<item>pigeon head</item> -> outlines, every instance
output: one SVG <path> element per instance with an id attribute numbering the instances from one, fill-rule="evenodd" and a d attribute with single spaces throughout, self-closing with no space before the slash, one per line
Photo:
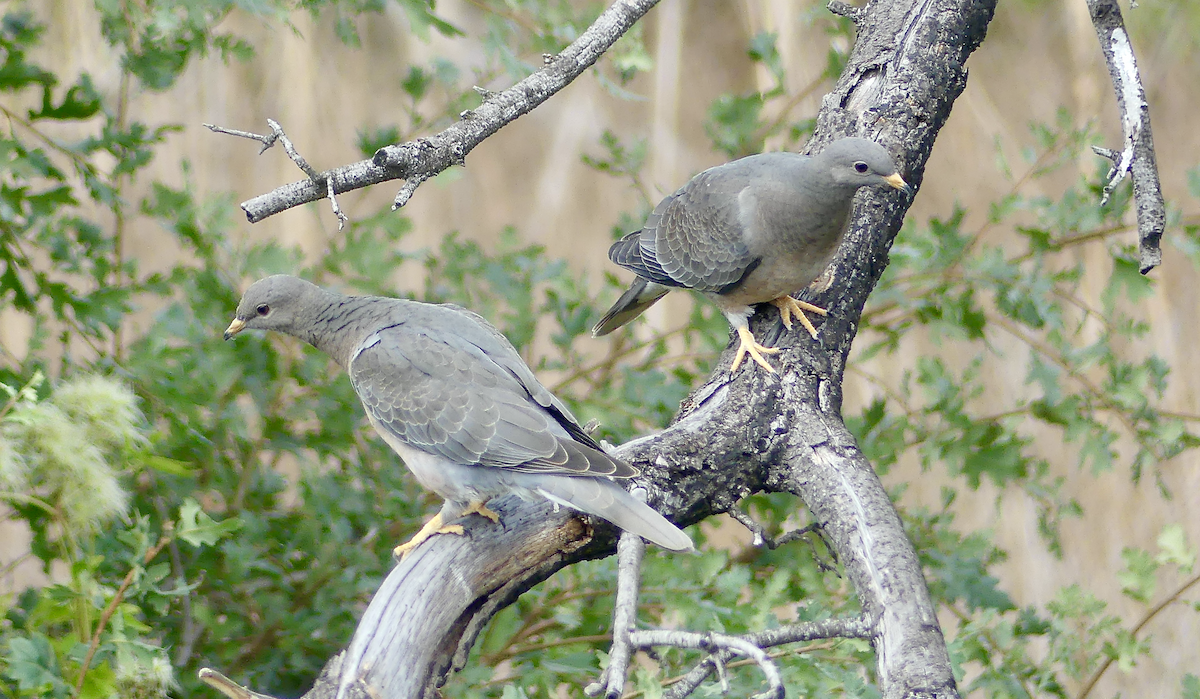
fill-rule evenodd
<path id="1" fill-rule="evenodd" d="M 816 156 L 817 162 L 826 167 L 837 184 L 857 188 L 865 186 L 885 185 L 911 194 L 911 188 L 900 176 L 892 156 L 880 145 L 867 139 L 851 137 L 837 140 L 830 144 Z"/>
<path id="2" fill-rule="evenodd" d="M 245 292 L 237 308 L 235 317 L 224 333 L 224 339 L 228 340 L 245 329 L 256 329 L 271 330 L 296 335 L 298 318 L 311 316 L 311 309 L 321 303 L 324 292 L 318 287 L 304 280 L 286 275 L 275 275 L 255 282 Z"/>

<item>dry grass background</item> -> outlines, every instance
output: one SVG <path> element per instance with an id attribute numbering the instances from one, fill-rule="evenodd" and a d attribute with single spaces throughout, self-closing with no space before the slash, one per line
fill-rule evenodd
<path id="1" fill-rule="evenodd" d="M 748 39 L 760 31 L 776 32 L 792 93 L 819 76 L 829 40 L 806 20 L 818 6 L 793 0 L 664 0 L 644 21 L 645 38 L 655 66 L 630 86 L 641 101 L 617 100 L 588 75 L 474 150 L 465 167 L 422 186 L 406 209 L 416 228 L 404 243 L 413 249 L 433 244 L 449 230 L 487 244 L 507 224 L 595 278 L 607 268 L 606 251 L 618 212 L 636 210 L 637 196 L 626 184 L 582 165 L 579 152 L 599 153 L 598 138 L 605 129 L 649 141 L 647 183 L 659 196 L 670 192 L 698 171 L 722 161 L 702 129 L 707 106 L 720 94 L 768 86 L 768 77 L 744 56 Z M 181 160 L 190 161 L 196 189 L 203 194 L 231 191 L 239 201 L 299 178 L 299 173 L 278 148 L 259 157 L 255 144 L 212 134 L 199 126 L 203 122 L 262 131 L 267 117 L 278 119 L 310 163 L 320 170 L 357 159 L 354 128 L 402 121 L 400 80 L 408 66 L 442 54 L 481 64 L 471 42 L 440 39 L 426 45 L 410 36 L 396 6 L 360 25 L 363 49 L 346 48 L 334 35 L 331 23 L 296 14 L 296 33 L 233 13 L 222 28 L 246 37 L 258 53 L 253 61 L 227 65 L 214 58 L 195 62 L 169 93 L 139 95 L 129 107 L 133 118 L 152 124 L 181 123 L 186 127 L 161 149 L 148 174 L 175 185 L 182 183 Z M 1109 146 L 1119 143 L 1115 101 L 1083 0 L 1002 1 L 983 47 L 971 58 L 969 83 L 939 139 L 909 218 L 949 215 L 956 201 L 968 207 L 967 231 L 981 225 L 987 205 L 1011 187 L 994 165 L 997 138 L 1014 165 L 1021 147 L 1032 145 L 1028 123 L 1052 120 L 1061 105 L 1081 119 L 1096 119 Z M 1150 548 L 1164 523 L 1181 522 L 1194 542 L 1200 542 L 1200 525 L 1193 513 L 1200 485 L 1197 457 L 1190 453 L 1160 467 L 1174 499 L 1162 500 L 1150 478 L 1131 486 L 1127 468 L 1096 476 L 1079 472 L 1072 454 L 1047 431 L 1040 445 L 1087 514 L 1064 525 L 1064 557 L 1052 558 L 1037 535 L 1034 505 L 1019 494 L 1000 495 L 987 486 L 958 500 L 959 524 L 965 529 L 987 528 L 1012 556 L 997 572 L 1018 605 L 1046 603 L 1063 584 L 1085 583 L 1132 623 L 1141 612 L 1121 597 L 1115 576 L 1123 546 Z M 1200 100 L 1195 77 L 1200 59 L 1179 36 L 1183 23 L 1146 26 L 1154 13 L 1195 0 L 1142 0 L 1160 7 L 1127 11 L 1150 101 L 1163 183 L 1169 199 L 1185 203 L 1185 170 L 1200 163 L 1200 133 L 1193 127 Z M 1200 379 L 1194 348 L 1199 346 L 1195 269 L 1167 244 L 1156 294 L 1138 310 L 1154 322 L 1157 333 L 1132 349 L 1158 353 L 1174 367 L 1166 408 L 1196 414 Z M 1112 668 L 1092 696 L 1176 696 L 1182 672 L 1200 673 L 1200 631 L 1195 613 L 1166 613 L 1151 624 L 1158 652 L 1127 675 Z M 108 95 L 119 89 L 116 57 L 102 41 L 91 4 L 76 0 L 44 0 L 32 6 L 50 25 L 41 61 L 55 65 L 65 79 L 87 70 Z M 287 212 L 255 225 L 239 224 L 245 238 L 290 241 L 316 253 L 338 234 L 335 219 L 324 204 Z M 125 247 L 148 270 L 166 266 L 178 253 L 153 226 L 142 221 L 131 229 Z M 905 504 L 934 504 L 941 478 L 908 462 L 887 475 L 889 483 L 910 482 Z M 484 15 L 468 0 L 442 0 L 438 11 L 474 37 L 484 30 Z M 341 197 L 341 206 L 351 217 L 364 216 L 391 200 L 396 187 L 386 186 Z M 1086 292 L 1096 299 L 1110 264 L 1107 250 L 1100 245 L 1075 251 L 1090 268 Z M 853 413 L 876 394 L 870 385 L 851 373 L 846 384 L 846 412 Z M 990 376 L 997 399 L 1018 395 L 1023 388 L 1012 374 Z M 882 376 L 906 366 L 905 358 L 882 357 L 860 367 Z M 649 315 L 657 325 L 690 302 L 670 298 Z M 1067 173 L 1032 184 L 1052 197 L 1075 176 Z M 796 116 L 815 114 L 824 88 L 795 105 Z M 10 347 L 19 343 L 22 329 L 6 322 L 1 339 Z M 986 234 L 1001 242 L 1012 232 L 995 227 Z M 1023 363 L 1019 347 L 997 341 Z M 910 341 L 905 352 L 920 353 L 922 346 Z M 1095 164 L 1085 157 L 1079 165 L 1090 172 Z M 213 318 L 214 333 L 226 319 Z"/>

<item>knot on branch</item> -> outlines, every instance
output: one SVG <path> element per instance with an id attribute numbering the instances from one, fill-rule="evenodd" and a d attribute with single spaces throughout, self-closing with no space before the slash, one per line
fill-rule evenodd
<path id="1" fill-rule="evenodd" d="M 392 145 L 381 148 L 375 152 L 372 158 L 372 162 L 375 166 L 388 169 L 400 177 L 407 177 L 421 163 L 424 155 L 435 148 L 428 138 L 420 138 L 415 141 L 399 145 Z"/>

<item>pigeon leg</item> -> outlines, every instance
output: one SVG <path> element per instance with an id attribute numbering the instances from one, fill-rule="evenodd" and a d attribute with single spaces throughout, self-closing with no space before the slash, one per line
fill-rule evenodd
<path id="1" fill-rule="evenodd" d="M 806 310 L 822 316 L 827 314 L 827 310 L 786 295 L 770 301 L 779 309 L 781 319 L 787 329 L 792 329 L 791 316 L 795 315 L 810 334 L 813 339 L 817 339 L 817 331 L 802 311 Z"/>
<path id="2" fill-rule="evenodd" d="M 474 513 L 484 517 L 495 523 L 500 523 L 500 517 L 497 513 L 486 507 L 485 501 L 472 501 L 463 511 L 461 516 L 465 516 Z"/>
<path id="3" fill-rule="evenodd" d="M 418 546 L 426 540 L 437 534 L 456 534 L 461 535 L 465 532 L 461 525 L 453 524 L 447 525 L 443 524 L 442 515 L 440 511 L 428 520 L 425 524 L 409 541 L 394 548 L 393 556 L 402 560 Z"/>
<path id="4" fill-rule="evenodd" d="M 779 353 L 780 349 L 762 346 L 756 341 L 747 327 L 742 326 L 736 328 L 740 339 L 740 344 L 730 369 L 731 373 L 737 371 L 747 353 L 752 359 L 770 373 L 776 373 L 773 368 L 762 355 Z"/>

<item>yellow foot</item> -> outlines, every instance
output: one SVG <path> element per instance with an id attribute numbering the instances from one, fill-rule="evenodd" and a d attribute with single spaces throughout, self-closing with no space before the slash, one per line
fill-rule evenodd
<path id="1" fill-rule="evenodd" d="M 757 343 L 750 331 L 744 327 L 738 327 L 737 332 L 740 339 L 740 344 L 731 367 L 731 373 L 737 371 L 746 354 L 750 355 L 752 359 L 770 373 L 776 373 L 773 368 L 762 355 L 767 354 L 775 354 L 779 352 L 778 348 L 765 347 Z"/>
<path id="2" fill-rule="evenodd" d="M 403 560 L 418 546 L 426 540 L 437 534 L 453 534 L 462 535 L 464 531 L 463 527 L 457 524 L 443 525 L 440 511 L 432 517 L 409 541 L 394 548 L 393 556 Z"/>
<path id="3" fill-rule="evenodd" d="M 495 523 L 500 523 L 500 517 L 498 514 L 486 507 L 483 501 L 469 503 L 466 509 L 463 511 L 462 516 L 474 513 L 484 517 Z"/>
<path id="4" fill-rule="evenodd" d="M 827 314 L 826 310 L 809 303 L 795 299 L 790 296 L 786 295 L 770 301 L 779 309 L 781 319 L 787 329 L 792 329 L 791 316 L 795 315 L 809 332 L 813 339 L 817 339 L 817 331 L 802 311 L 809 311 L 822 316 Z"/>

